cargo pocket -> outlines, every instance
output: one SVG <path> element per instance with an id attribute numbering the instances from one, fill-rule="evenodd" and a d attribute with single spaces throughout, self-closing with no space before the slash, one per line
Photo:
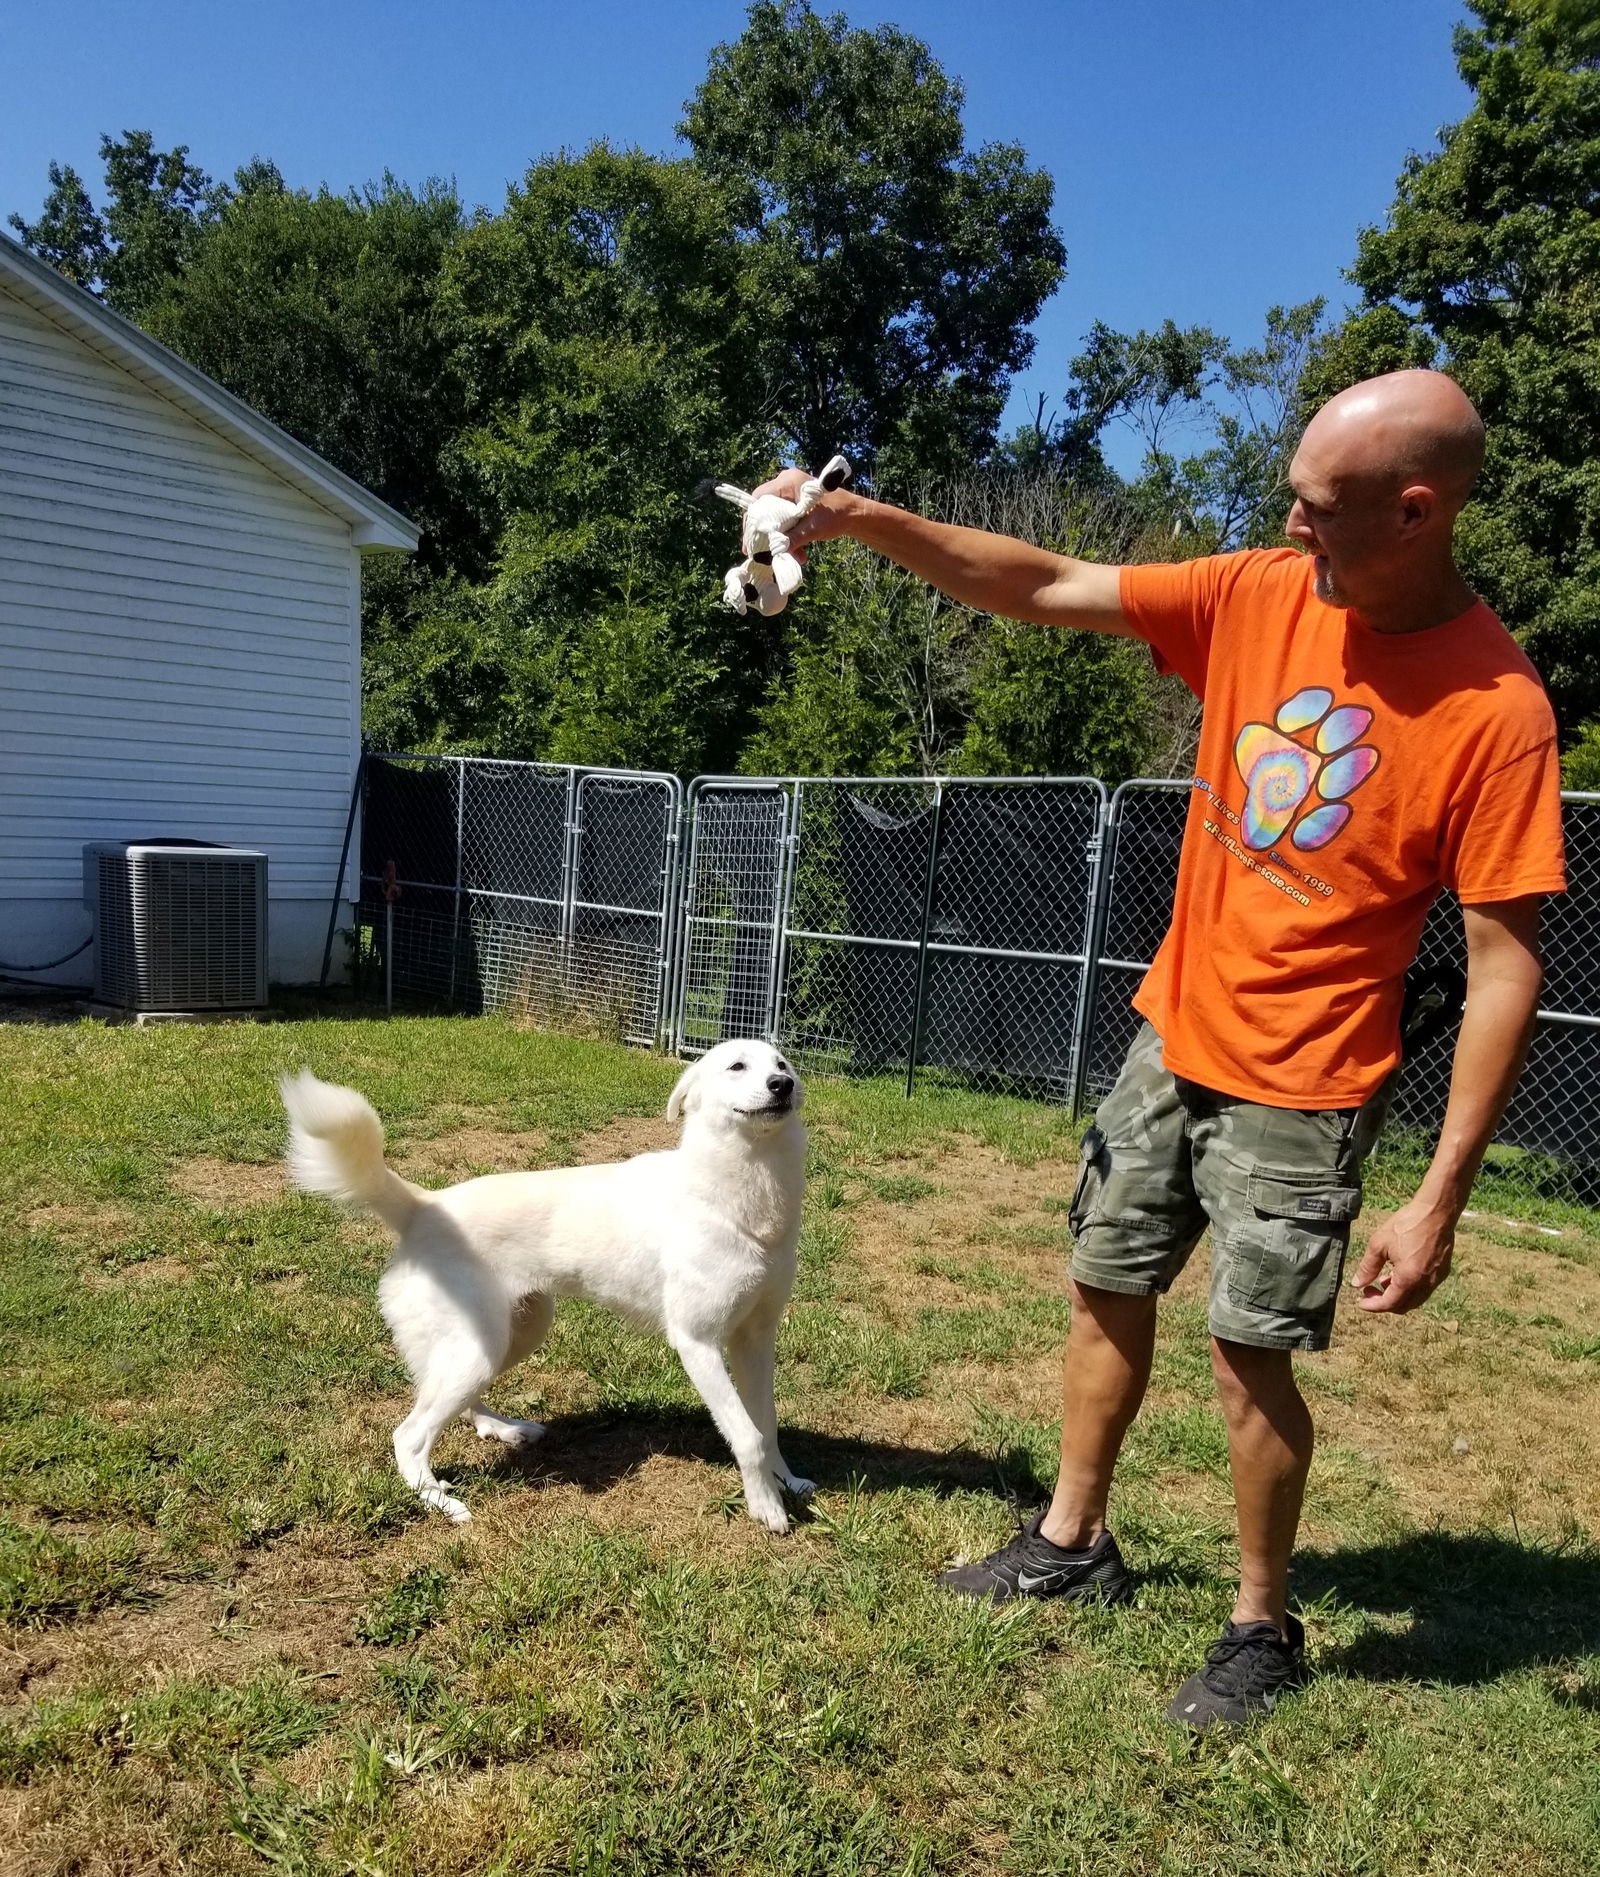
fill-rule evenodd
<path id="1" fill-rule="evenodd" d="M 1083 1139 L 1080 1150 L 1080 1169 L 1068 1212 L 1069 1227 L 1074 1236 L 1079 1235 L 1095 1213 L 1103 1191 L 1106 1174 L 1106 1137 L 1097 1125 L 1091 1125 Z"/>
<path id="2" fill-rule="evenodd" d="M 1337 1175 L 1260 1166 L 1246 1177 L 1243 1206 L 1229 1234 L 1228 1296 L 1236 1305 L 1294 1318 L 1317 1317 L 1330 1308 L 1336 1297 L 1351 1225 L 1361 1207 L 1362 1187 L 1340 1182 Z"/>

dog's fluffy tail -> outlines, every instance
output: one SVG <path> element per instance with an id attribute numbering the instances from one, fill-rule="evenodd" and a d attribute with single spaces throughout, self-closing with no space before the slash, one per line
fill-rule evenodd
<path id="1" fill-rule="evenodd" d="M 296 1076 L 284 1075 L 278 1085 L 291 1124 L 287 1160 L 291 1180 L 300 1188 L 364 1206 L 382 1218 L 396 1233 L 404 1233 L 427 1194 L 390 1170 L 384 1162 L 384 1137 L 380 1119 L 368 1101 L 355 1090 L 321 1081 L 308 1069 Z"/>

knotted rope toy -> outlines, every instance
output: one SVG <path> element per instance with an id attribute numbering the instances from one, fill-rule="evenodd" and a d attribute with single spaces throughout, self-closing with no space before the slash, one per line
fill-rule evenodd
<path id="1" fill-rule="evenodd" d="M 807 480 L 794 500 L 774 493 L 753 495 L 727 483 L 706 479 L 695 489 L 696 496 L 714 495 L 743 509 L 742 542 L 745 558 L 726 574 L 722 595 L 724 604 L 742 617 L 752 605 L 763 617 L 780 613 L 804 579 L 801 563 L 790 550 L 789 529 L 813 510 L 822 495 L 836 489 L 852 475 L 851 464 L 841 455 L 835 455 L 818 475 Z"/>

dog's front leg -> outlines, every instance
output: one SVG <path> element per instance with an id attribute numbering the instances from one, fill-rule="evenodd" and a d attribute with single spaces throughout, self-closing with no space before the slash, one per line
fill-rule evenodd
<path id="1" fill-rule="evenodd" d="M 777 1485 L 775 1464 L 765 1435 L 746 1408 L 729 1375 L 721 1350 L 713 1343 L 681 1334 L 671 1337 L 672 1344 L 734 1456 L 741 1473 L 749 1516 L 778 1534 L 788 1531 L 788 1520 Z"/>
<path id="2" fill-rule="evenodd" d="M 815 1482 L 796 1476 L 781 1453 L 778 1437 L 774 1388 L 777 1317 L 758 1312 L 748 1317 L 735 1330 L 729 1340 L 728 1357 L 735 1386 L 750 1416 L 763 1433 L 775 1471 L 785 1489 L 798 1498 L 808 1497 L 815 1489 Z"/>

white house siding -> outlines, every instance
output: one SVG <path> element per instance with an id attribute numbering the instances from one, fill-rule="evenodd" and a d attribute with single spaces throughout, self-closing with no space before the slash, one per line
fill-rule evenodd
<path id="1" fill-rule="evenodd" d="M 182 834 L 262 849 L 269 855 L 271 976 L 292 983 L 316 976 L 359 745 L 359 561 L 349 525 L 0 284 L 0 965 L 51 959 L 89 934 L 81 897 L 81 844 L 95 838 Z M 88 983 L 92 952 L 51 976 Z"/>

